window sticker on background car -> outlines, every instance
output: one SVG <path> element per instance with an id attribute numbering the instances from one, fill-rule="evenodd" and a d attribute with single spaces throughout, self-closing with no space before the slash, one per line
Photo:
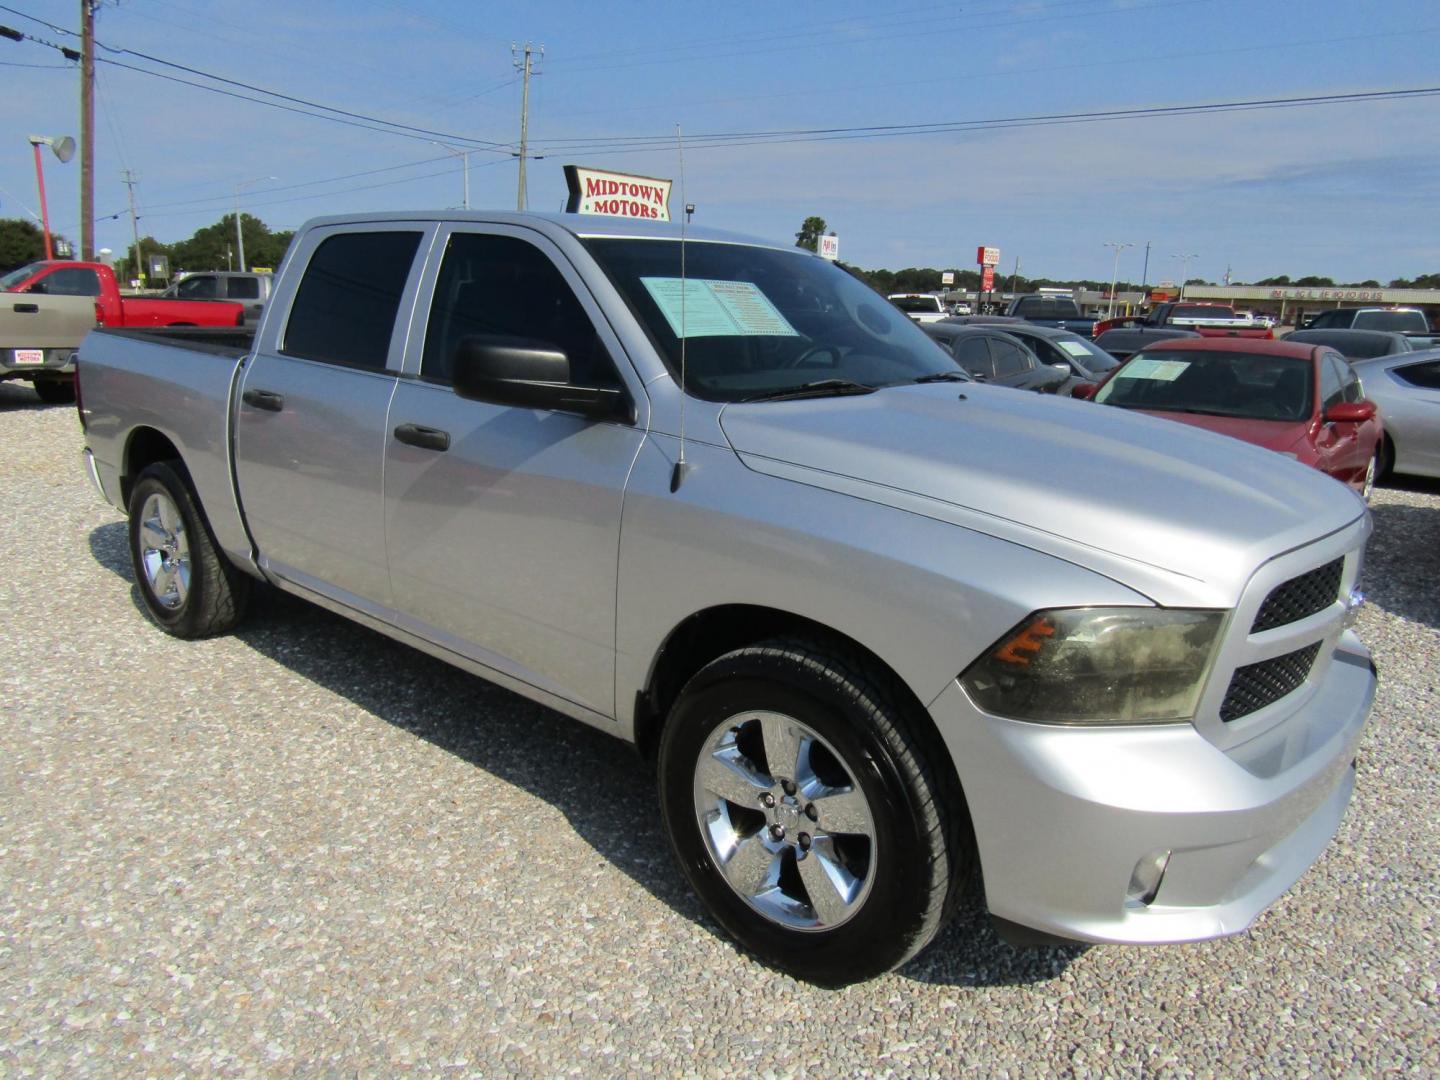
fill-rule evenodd
<path id="1" fill-rule="evenodd" d="M 1189 362 L 1170 360 L 1159 360 L 1147 358 L 1142 358 L 1133 361 L 1119 373 L 1118 377 L 1145 379 L 1156 381 L 1174 381 L 1190 366 Z"/>
<path id="2" fill-rule="evenodd" d="M 1056 343 L 1061 350 L 1070 355 L 1075 357 L 1084 358 L 1089 357 L 1091 354 L 1084 343 L 1075 341 L 1061 341 Z"/>
<path id="3" fill-rule="evenodd" d="M 642 282 L 666 318 L 677 337 L 740 336 L 800 336 L 759 288 L 751 282 L 696 279 L 686 279 L 683 283 L 683 312 L 682 307 L 682 279 L 669 277 L 641 277 Z"/>

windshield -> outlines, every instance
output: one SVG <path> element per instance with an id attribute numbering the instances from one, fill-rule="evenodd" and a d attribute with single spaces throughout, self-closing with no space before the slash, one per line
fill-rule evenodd
<path id="1" fill-rule="evenodd" d="M 0 277 L 0 291 L 10 291 L 16 285 L 34 275 L 43 268 L 43 264 L 37 262 L 20 267 Z"/>
<path id="2" fill-rule="evenodd" d="M 590 238 L 585 243 L 645 329 L 672 375 L 680 382 L 682 326 L 685 340 L 685 388 L 708 401 L 738 401 L 832 379 L 872 388 L 911 382 L 928 375 L 960 372 L 953 359 L 884 298 L 833 264 L 804 254 L 728 243 L 696 242 L 686 243 L 684 285 L 681 281 L 681 244 L 673 240 Z"/>
<path id="3" fill-rule="evenodd" d="M 1194 413 L 1259 420 L 1294 421 L 1308 419 L 1312 413 L 1313 369 L 1310 359 L 1231 352 L 1170 349 L 1138 353 L 1097 392 L 1095 401 L 1127 408 Z"/>
<path id="4" fill-rule="evenodd" d="M 1430 328 L 1423 313 L 1417 310 L 1394 310 L 1392 311 L 1361 311 L 1356 313 L 1353 323 L 1354 329 L 1360 329 L 1403 332 L 1428 332 Z"/>
<path id="5" fill-rule="evenodd" d="M 943 313 L 943 308 L 938 298 L 931 296 L 891 296 L 890 301 L 900 310 L 909 313 L 934 314 Z"/>
<path id="6" fill-rule="evenodd" d="M 1048 297 L 1022 297 L 1017 303 L 1014 313 L 1022 318 L 1039 318 L 1056 320 L 1077 319 L 1083 318 L 1078 306 L 1072 299 Z"/>

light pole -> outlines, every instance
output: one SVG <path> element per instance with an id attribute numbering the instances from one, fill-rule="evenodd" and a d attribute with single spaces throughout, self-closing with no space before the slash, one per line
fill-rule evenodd
<path id="1" fill-rule="evenodd" d="M 1198 258 L 1198 254 L 1192 253 L 1173 253 L 1171 257 L 1181 261 L 1182 265 L 1182 271 L 1180 279 L 1180 293 L 1179 298 L 1183 300 L 1185 293 L 1185 286 L 1189 276 L 1188 269 L 1191 260 Z"/>
<path id="2" fill-rule="evenodd" d="M 1118 280 L 1118 262 L 1121 251 L 1134 245 L 1129 242 L 1106 242 L 1104 246 L 1113 248 L 1115 253 L 1109 306 L 1106 319 L 1113 318 L 1115 303 L 1115 293 Z"/>
<path id="3" fill-rule="evenodd" d="M 469 159 L 470 151 L 462 150 L 441 142 L 431 140 L 432 144 L 443 149 L 452 154 L 461 157 L 463 165 L 464 187 L 463 209 L 470 209 Z"/>
<path id="4" fill-rule="evenodd" d="M 36 135 L 32 134 L 27 137 L 33 147 L 41 212 L 46 261 L 53 260 L 52 238 L 48 222 L 48 211 L 44 185 L 42 161 L 40 150 L 41 145 L 49 145 L 61 163 L 69 162 L 75 150 L 75 140 L 70 136 L 59 137 Z"/>
<path id="5" fill-rule="evenodd" d="M 265 176 L 237 183 L 235 187 L 235 207 L 238 260 L 238 269 L 242 272 L 246 270 L 246 263 L 243 238 L 241 226 L 240 195 L 241 189 L 255 184 L 277 180 L 277 176 Z"/>

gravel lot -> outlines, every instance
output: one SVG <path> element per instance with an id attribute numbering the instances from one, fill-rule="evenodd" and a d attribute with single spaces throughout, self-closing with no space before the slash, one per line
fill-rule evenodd
<path id="1" fill-rule="evenodd" d="M 1440 658 L 1440 483 L 1379 490 L 1361 630 L 1381 669 L 1380 697 L 1361 753 L 1358 795 L 1329 853 L 1252 931 L 1199 946 L 1016 951 L 998 941 L 978 916 L 961 917 L 929 951 L 896 975 L 838 992 L 804 986 L 737 953 L 683 888 L 661 840 L 651 777 L 628 747 L 306 604 L 270 597 L 237 636 L 195 644 L 168 639 L 146 621 L 131 583 L 123 522 L 88 489 L 77 464 L 82 440 L 72 407 L 42 407 L 27 388 L 0 384 L 0 518 L 6 658 L 0 706 L 0 1075 L 360 1072 L 844 1075 L 942 1073 L 1137 1075 L 1440 1073 L 1437 1003 L 1440 820 L 1436 762 Z"/>

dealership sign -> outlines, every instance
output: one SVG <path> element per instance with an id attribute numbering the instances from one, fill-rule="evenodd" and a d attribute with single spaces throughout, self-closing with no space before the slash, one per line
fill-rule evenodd
<path id="1" fill-rule="evenodd" d="M 993 267 L 998 265 L 1000 261 L 1000 249 L 996 247 L 981 246 L 977 248 L 977 264 L 983 267 Z"/>
<path id="2" fill-rule="evenodd" d="M 662 221 L 670 221 L 668 205 L 672 184 L 670 180 L 603 171 L 567 164 L 564 169 L 569 189 L 569 198 L 566 209 L 570 213 L 604 215 Z"/>
<path id="3" fill-rule="evenodd" d="M 833 261 L 838 260 L 838 237 L 833 234 L 819 236 L 818 253 L 823 257 Z"/>
<path id="4" fill-rule="evenodd" d="M 1270 299 L 1337 301 L 1349 300 L 1354 301 L 1380 301 L 1382 297 L 1382 290 L 1374 289 L 1273 289 L 1270 294 Z"/>

